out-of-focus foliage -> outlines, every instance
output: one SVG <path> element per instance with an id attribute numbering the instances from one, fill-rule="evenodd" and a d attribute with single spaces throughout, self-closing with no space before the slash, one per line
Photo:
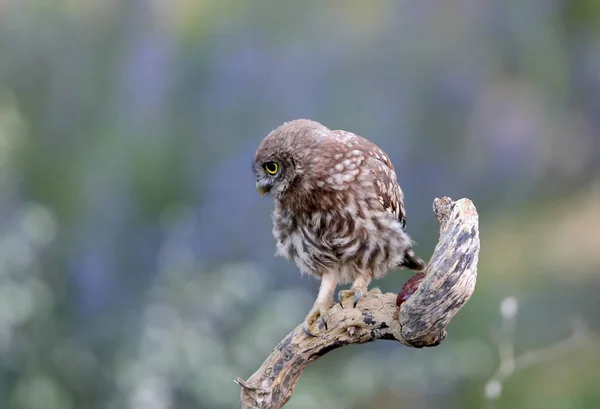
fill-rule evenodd
<path id="1" fill-rule="evenodd" d="M 250 166 L 254 150 L 264 135 L 286 120 L 308 116 L 332 128 L 352 130 L 375 141 L 391 155 L 406 195 L 410 231 L 423 257 L 431 253 L 438 234 L 431 207 L 434 196 L 470 197 L 480 210 L 482 248 L 477 292 L 452 324 L 448 340 L 435 349 L 413 350 L 385 342 L 334 351 L 312 365 L 300 379 L 289 408 L 397 408 L 401 407 L 478 408 L 597 408 L 600 404 L 599 349 L 589 346 L 515 374 L 495 402 L 485 401 L 484 386 L 498 365 L 495 344 L 500 324 L 498 304 L 509 295 L 520 301 L 516 343 L 517 352 L 548 345 L 570 336 L 569 316 L 581 316 L 593 330 L 600 331 L 597 301 L 600 288 L 600 8 L 596 0 L 532 1 L 283 1 L 102 0 L 20 1 L 0 0 L 0 407 L 4 409 L 229 408 L 239 405 L 239 389 L 232 378 L 250 376 L 280 339 L 302 319 L 313 301 L 318 283 L 275 257 L 269 214 L 273 203 L 256 195 Z M 398 291 L 411 274 L 396 270 L 377 283 L 384 291 Z"/>

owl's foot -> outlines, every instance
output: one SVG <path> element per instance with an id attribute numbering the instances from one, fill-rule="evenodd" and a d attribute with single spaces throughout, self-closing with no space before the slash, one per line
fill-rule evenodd
<path id="1" fill-rule="evenodd" d="M 314 323 L 318 323 L 318 328 L 319 330 L 323 329 L 328 330 L 327 323 L 328 317 L 327 313 L 329 309 L 327 305 L 319 304 L 315 304 L 305 319 L 302 329 L 308 336 L 315 337 L 316 335 L 310 330 Z"/>
<path id="2" fill-rule="evenodd" d="M 358 302 L 362 295 L 367 293 L 367 288 L 354 288 L 354 287 L 348 290 L 340 290 L 338 293 L 338 301 L 341 307 L 344 308 L 343 303 L 346 299 L 353 298 L 353 308 L 355 308 Z"/>

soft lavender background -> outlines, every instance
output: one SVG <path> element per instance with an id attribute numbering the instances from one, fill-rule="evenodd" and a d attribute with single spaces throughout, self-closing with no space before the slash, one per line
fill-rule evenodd
<path id="1" fill-rule="evenodd" d="M 280 339 L 304 317 L 316 294 L 318 283 L 274 255 L 270 216 L 272 203 L 256 195 L 250 166 L 257 144 L 271 129 L 290 119 L 307 116 L 335 129 L 349 129 L 376 142 L 391 156 L 405 192 L 410 231 L 423 257 L 430 255 L 438 235 L 430 204 L 435 196 L 470 197 L 480 210 L 482 248 L 477 293 L 450 326 L 448 340 L 435 349 L 413 350 L 385 342 L 334 351 L 311 366 L 301 378 L 288 408 L 482 408 L 596 408 L 600 403 L 599 347 L 587 344 L 510 377 L 497 401 L 486 400 L 483 388 L 497 366 L 501 300 L 514 295 L 520 303 L 515 347 L 518 353 L 557 342 L 571 335 L 570 318 L 576 315 L 600 332 L 597 302 L 600 285 L 600 4 L 595 0 L 549 1 L 329 1 L 103 0 L 22 1 L 0 0 L 0 408 L 83 408 L 230 408 L 239 406 L 239 389 L 231 379 L 250 376 Z M 398 291 L 411 274 L 401 270 L 376 283 L 385 291 Z"/>

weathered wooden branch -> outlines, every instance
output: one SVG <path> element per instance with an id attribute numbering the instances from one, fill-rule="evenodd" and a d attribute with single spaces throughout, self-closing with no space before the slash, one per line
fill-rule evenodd
<path id="1" fill-rule="evenodd" d="M 296 383 L 303 370 L 313 361 L 332 350 L 345 345 L 365 343 L 379 339 L 396 340 L 406 345 L 419 348 L 437 345 L 446 338 L 446 328 L 452 318 L 469 299 L 475 288 L 479 248 L 478 215 L 475 207 L 469 199 L 462 199 L 455 202 L 447 197 L 434 200 L 434 211 L 440 226 L 440 237 L 424 276 L 406 284 L 400 295 L 389 293 L 383 294 L 377 289 L 372 290 L 360 300 L 356 308 L 342 308 L 337 304 L 330 310 L 327 330 L 322 329 L 315 337 L 306 336 L 300 325 L 284 338 L 254 374 L 246 382 L 239 377 L 235 381 L 241 385 L 241 399 L 243 408 L 277 409 L 282 407 L 290 398 Z"/>

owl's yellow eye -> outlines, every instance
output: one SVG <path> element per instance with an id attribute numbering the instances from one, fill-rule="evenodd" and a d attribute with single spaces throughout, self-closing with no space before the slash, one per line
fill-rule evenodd
<path id="1" fill-rule="evenodd" d="M 263 166 L 267 173 L 271 174 L 269 175 L 274 175 L 278 173 L 279 167 L 278 163 L 274 162 L 267 162 L 263 164 Z"/>

